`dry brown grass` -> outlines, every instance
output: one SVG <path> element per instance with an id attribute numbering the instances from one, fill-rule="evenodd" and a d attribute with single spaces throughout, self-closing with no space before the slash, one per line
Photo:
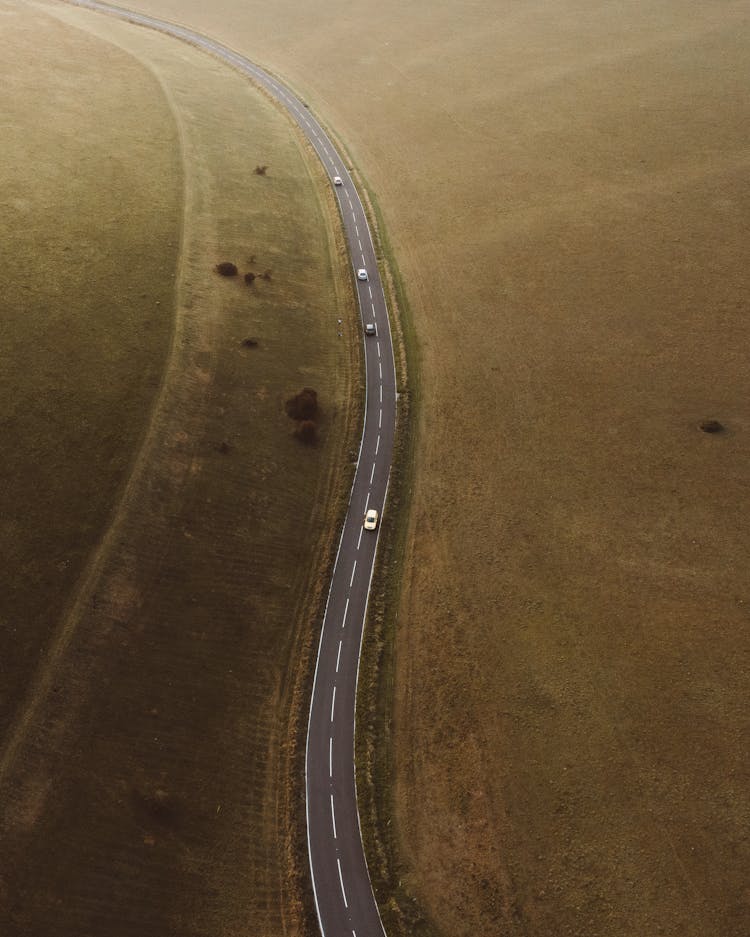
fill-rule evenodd
<path id="1" fill-rule="evenodd" d="M 236 74 L 176 42 L 57 4 L 47 6 L 62 22 L 15 3 L 3 32 L 17 56 L 2 63 L 25 85 L 13 98 L 36 140 L 36 173 L 55 170 L 39 209 L 28 214 L 37 226 L 28 256 L 42 257 L 62 283 L 48 310 L 66 309 L 79 330 L 47 356 L 27 345 L 26 367 L 39 386 L 54 379 L 54 354 L 76 354 L 71 366 L 122 338 L 114 329 L 88 336 L 86 327 L 106 305 L 87 306 L 87 288 L 61 275 L 66 264 L 54 255 L 45 256 L 40 233 L 73 221 L 43 212 L 59 186 L 73 173 L 85 191 L 100 192 L 99 163 L 84 159 L 90 145 L 76 102 L 101 139 L 118 100 L 135 124 L 105 150 L 131 184 L 114 195 L 135 217 L 141 204 L 137 170 L 155 160 L 152 184 L 158 190 L 173 186 L 173 207 L 180 208 L 181 155 L 185 182 L 184 227 L 178 266 L 179 213 L 167 208 L 120 233 L 119 253 L 130 252 L 151 278 L 160 271 L 160 300 L 175 340 L 152 349 L 145 329 L 101 378 L 103 395 L 120 380 L 132 396 L 142 380 L 154 398 L 133 415 L 114 404 L 106 409 L 81 374 L 73 374 L 82 415 L 115 441 L 127 430 L 126 476 L 110 489 L 86 547 L 96 547 L 84 574 L 71 577 L 61 599 L 43 568 L 26 596 L 19 589 L 10 629 L 7 596 L 3 612 L 3 639 L 24 633 L 28 666 L 0 753 L 0 932 L 9 937 L 299 933 L 306 927 L 301 884 L 305 869 L 292 838 L 300 792 L 297 723 L 312 621 L 319 609 L 320 569 L 330 551 L 348 449 L 355 434 L 351 382 L 358 345 L 350 286 L 330 221 L 330 194 L 301 151 L 285 119 Z M 97 463 L 72 453 L 45 527 L 30 510 L 34 492 L 20 491 L 4 515 L 2 534 L 9 543 L 31 515 L 54 557 L 65 534 L 80 546 L 75 509 L 90 487 L 99 498 Z M 291 436 L 283 405 L 288 396 L 309 381 L 320 395 L 325 431 L 318 446 L 303 449 Z M 217 277 L 213 267 L 226 257 L 252 257 L 274 270 L 273 281 L 259 280 L 251 292 L 241 281 Z M 108 245 L 100 230 L 104 196 L 90 204 L 79 200 L 77 227 L 107 257 Z M 52 145 L 50 126 L 34 123 L 42 98 L 56 94 L 58 127 L 80 140 L 80 150 Z M 248 153 L 273 159 L 274 175 L 262 180 L 253 174 Z M 24 601 L 40 601 L 44 614 L 31 642 Z M 122 256 L 112 279 L 95 287 L 121 288 Z M 125 417 L 143 420 L 134 440 Z M 255 335 L 253 349 L 242 348 L 244 336 Z"/>
<path id="2" fill-rule="evenodd" d="M 406 283 L 420 343 L 425 394 L 413 508 L 412 547 L 398 631 L 395 821 L 400 832 L 404 880 L 444 934 L 737 935 L 747 933 L 748 801 L 747 719 L 748 487 L 747 301 L 748 289 L 748 22 L 742 3 L 601 4 L 488 2 L 380 3 L 375 16 L 369 3 L 198 3 L 152 0 L 139 5 L 206 30 L 287 75 L 348 143 L 377 193 Z M 697 424 L 710 417 L 727 425 L 725 434 L 703 434 Z"/>

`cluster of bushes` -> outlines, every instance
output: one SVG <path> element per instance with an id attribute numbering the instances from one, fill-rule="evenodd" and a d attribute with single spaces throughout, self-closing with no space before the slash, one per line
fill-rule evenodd
<path id="1" fill-rule="evenodd" d="M 294 433 L 295 437 L 307 445 L 316 445 L 318 435 L 317 420 L 320 414 L 317 393 L 314 389 L 307 387 L 285 401 L 285 410 L 288 416 L 297 423 Z"/>
<path id="2" fill-rule="evenodd" d="M 238 275 L 239 271 L 237 265 L 231 262 L 225 261 L 216 265 L 215 269 L 218 274 L 225 277 L 234 277 Z M 244 274 L 244 280 L 247 285 L 252 285 L 255 279 L 259 278 L 269 282 L 272 278 L 272 271 L 266 270 L 261 274 L 257 274 L 253 272 L 248 272 Z"/>

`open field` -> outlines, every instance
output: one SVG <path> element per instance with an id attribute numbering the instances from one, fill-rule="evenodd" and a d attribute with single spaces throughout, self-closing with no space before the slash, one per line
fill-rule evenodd
<path id="1" fill-rule="evenodd" d="M 288 77 L 345 142 L 378 197 L 405 282 L 419 342 L 423 394 L 406 585 L 397 622 L 393 821 L 402 865 L 395 870 L 440 933 L 447 934 L 745 936 L 750 928 L 746 870 L 750 864 L 748 730 L 749 495 L 748 286 L 750 16 L 745 3 L 720 0 L 690 7 L 682 3 L 464 2 L 293 2 L 140 0 L 139 8 L 201 28 Z M 719 418 L 728 431 L 712 437 L 696 429 L 702 418 Z"/>
<path id="2" fill-rule="evenodd" d="M 332 223 L 331 195 L 286 119 L 240 76 L 176 41 L 58 4 L 2 4 L 5 73 L 15 92 L 1 105 L 13 135 L 5 135 L 0 169 L 20 218 L 3 216 L 4 368 L 3 550 L 6 582 L 2 614 L 2 746 L 0 753 L 0 930 L 5 937 L 303 933 L 305 924 L 302 853 L 295 841 L 301 792 L 297 744 L 298 688 L 307 681 L 309 642 L 350 471 L 349 452 L 358 437 L 353 394 L 359 340 L 347 263 Z M 295 440 L 283 401 L 304 386 L 316 387 L 322 409 L 317 447 Z M 251 285 L 217 276 L 213 266 L 226 259 L 262 275 Z"/>
<path id="3" fill-rule="evenodd" d="M 102 64 L 100 44 L 37 13 L 3 6 L 3 85 L 10 90 L 3 102 L 2 183 L 9 198 L 0 214 L 0 258 L 6 314 L 1 317 L 3 364 L 0 374 L 3 427 L 2 546 L 5 583 L 0 637 L 3 680 L 0 732 L 5 736 L 40 652 L 49 640 L 50 608 L 63 608 L 99 537 L 146 425 L 169 347 L 173 321 L 174 273 L 181 231 L 181 169 L 175 124 L 155 78 L 126 55 L 113 55 L 108 86 L 95 79 Z M 140 114 L 132 109 L 127 95 L 145 102 Z"/>

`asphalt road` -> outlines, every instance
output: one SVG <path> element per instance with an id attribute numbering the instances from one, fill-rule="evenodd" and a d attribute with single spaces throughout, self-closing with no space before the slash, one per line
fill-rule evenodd
<path id="1" fill-rule="evenodd" d="M 354 764 L 355 699 L 363 629 L 379 534 L 362 528 L 364 514 L 370 507 L 382 512 L 386 499 L 392 458 L 396 413 L 396 380 L 389 321 L 374 248 L 362 203 L 342 157 L 304 103 L 270 74 L 227 47 L 187 28 L 93 0 L 68 0 L 78 6 L 113 15 L 132 23 L 151 28 L 192 44 L 225 61 L 252 79 L 284 106 L 315 148 L 336 194 L 350 254 L 363 323 L 375 323 L 376 336 L 363 336 L 366 374 L 366 408 L 359 456 L 348 511 L 343 527 L 323 621 L 309 717 L 306 754 L 307 841 L 316 906 L 322 937 L 382 937 L 384 931 L 370 882 L 360 832 Z M 368 281 L 355 279 L 359 267 L 368 271 Z M 340 177 L 342 184 L 333 186 L 334 177 Z"/>

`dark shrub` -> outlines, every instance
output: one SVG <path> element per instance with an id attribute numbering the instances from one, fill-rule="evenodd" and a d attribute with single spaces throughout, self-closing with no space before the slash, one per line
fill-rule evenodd
<path id="1" fill-rule="evenodd" d="M 317 441 L 317 426 L 313 420 L 302 420 L 295 429 L 294 434 L 296 438 L 306 445 L 315 445 Z"/>
<path id="2" fill-rule="evenodd" d="M 724 426 L 717 420 L 709 419 L 711 420 L 705 420 L 700 423 L 700 428 L 703 432 L 712 434 L 721 432 L 724 430 Z"/>
<path id="3" fill-rule="evenodd" d="M 253 348 L 258 346 L 258 340 L 253 338 L 247 338 L 242 341 L 242 346 L 248 348 Z"/>
<path id="4" fill-rule="evenodd" d="M 272 274 L 270 270 L 265 270 L 261 276 L 262 279 L 266 281 L 270 281 L 272 277 Z"/>
<path id="5" fill-rule="evenodd" d="M 287 400 L 285 404 L 285 409 L 288 416 L 292 419 L 299 421 L 309 421 L 315 419 L 318 413 L 317 392 L 311 388 L 304 388 L 300 392 Z"/>
<path id="6" fill-rule="evenodd" d="M 265 175 L 268 167 L 267 165 L 257 165 L 254 170 L 254 173 L 258 175 Z"/>
<path id="7" fill-rule="evenodd" d="M 221 275 L 227 277 L 232 277 L 237 275 L 238 269 L 236 265 L 230 262 L 220 262 L 215 269 Z"/>
<path id="8" fill-rule="evenodd" d="M 251 285 L 256 278 L 256 274 L 252 272 L 247 272 L 244 276 L 244 280 L 246 284 Z"/>

